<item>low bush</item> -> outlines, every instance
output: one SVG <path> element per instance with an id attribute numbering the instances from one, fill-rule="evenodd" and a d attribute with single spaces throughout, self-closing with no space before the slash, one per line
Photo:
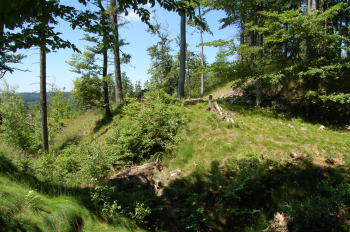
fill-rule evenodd
<path id="1" fill-rule="evenodd" d="M 115 132 L 110 141 L 111 145 L 115 151 L 118 157 L 136 163 L 146 159 L 157 157 L 161 155 L 169 153 L 173 149 L 175 144 L 179 141 L 179 136 L 177 136 L 179 129 L 186 121 L 184 117 L 185 112 L 178 102 L 163 91 L 160 90 L 149 92 L 145 95 L 144 102 L 139 102 L 135 100 L 129 99 L 123 109 L 123 116 L 116 120 L 115 121 Z"/>
<path id="2" fill-rule="evenodd" d="M 349 207 L 345 204 L 349 201 L 350 194 L 348 185 L 342 184 L 335 187 L 333 182 L 329 180 L 327 181 L 323 180 L 317 186 L 317 190 L 316 194 L 301 201 L 299 200 L 294 200 L 289 204 L 290 211 L 292 231 L 348 231 L 350 230 L 350 226 L 347 222 L 350 218 L 348 213 Z"/>

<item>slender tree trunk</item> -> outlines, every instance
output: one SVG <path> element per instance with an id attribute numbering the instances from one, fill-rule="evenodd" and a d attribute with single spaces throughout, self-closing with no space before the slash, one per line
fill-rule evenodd
<path id="1" fill-rule="evenodd" d="M 191 77 L 192 76 L 188 75 L 188 99 L 192 98 L 191 97 Z"/>
<path id="2" fill-rule="evenodd" d="M 108 57 L 107 50 L 106 47 L 103 51 L 103 76 L 102 80 L 104 92 L 104 101 L 106 113 L 106 117 L 110 118 L 112 116 L 111 113 L 109 103 L 109 102 L 108 83 L 106 79 L 107 75 L 107 67 Z"/>
<path id="3" fill-rule="evenodd" d="M 346 34 L 347 40 L 345 44 L 347 45 L 345 46 L 349 49 L 346 51 L 347 58 L 350 58 L 350 53 L 349 48 L 350 50 L 350 44 L 349 40 L 350 40 L 349 32 L 350 31 L 346 30 Z M 349 24 L 349 16 L 346 16 L 345 26 L 347 26 L 348 28 Z"/>
<path id="4" fill-rule="evenodd" d="M 255 33 L 255 31 L 251 31 L 250 35 L 251 45 L 249 46 L 253 47 L 256 46 Z M 251 61 L 254 61 L 254 55 L 255 57 L 254 53 L 251 53 Z"/>
<path id="5" fill-rule="evenodd" d="M 181 15 L 181 31 L 180 35 L 181 39 L 180 50 L 180 72 L 178 86 L 178 98 L 182 99 L 184 96 L 184 92 L 185 74 L 186 70 L 185 70 L 186 50 L 186 17 L 185 13 L 182 17 Z"/>
<path id="6" fill-rule="evenodd" d="M 48 138 L 48 134 L 47 113 L 47 106 L 46 85 L 46 54 L 45 50 L 42 49 L 44 48 L 40 48 L 40 97 L 41 125 L 41 131 L 42 149 L 45 153 L 49 151 Z"/>
<path id="7" fill-rule="evenodd" d="M 257 88 L 256 103 L 256 107 L 260 108 L 261 107 L 263 92 L 263 79 L 259 78 L 257 81 Z M 262 35 L 259 35 L 259 33 L 256 33 L 256 36 L 257 46 L 262 46 Z M 258 69 L 262 68 L 259 66 L 262 64 L 260 64 L 262 57 L 261 51 L 260 53 L 259 51 Z M 258 26 L 260 25 L 261 17 L 259 14 L 258 19 Z"/>
<path id="8" fill-rule="evenodd" d="M 287 59 L 288 57 L 288 40 L 285 41 L 284 51 L 284 55 Z M 288 32 L 288 24 L 285 24 L 285 28 Z"/>
<path id="9" fill-rule="evenodd" d="M 104 93 L 104 101 L 106 113 L 106 117 L 108 117 L 108 118 L 112 116 L 111 113 L 109 103 L 108 83 L 106 79 L 107 73 L 108 52 L 106 47 L 107 45 L 106 43 L 108 34 L 104 32 L 103 35 L 103 47 L 104 45 L 103 52 L 103 68 L 102 81 Z M 104 26 L 108 25 L 107 24 L 107 20 L 105 15 L 103 14 L 102 14 L 101 23 Z M 99 0 L 98 3 L 101 13 L 103 13 L 106 11 L 105 10 L 102 4 L 101 0 Z"/>
<path id="10" fill-rule="evenodd" d="M 204 61 L 203 44 L 203 36 L 202 38 L 203 30 L 201 25 L 200 27 L 200 32 L 201 48 L 201 65 L 203 69 L 204 67 Z M 201 98 L 203 98 L 204 94 L 204 74 L 202 70 L 201 75 Z M 201 20 L 200 8 L 199 6 L 199 12 L 200 18 Z"/>
<path id="11" fill-rule="evenodd" d="M 243 45 L 245 42 L 245 29 L 244 20 L 245 19 L 241 18 L 241 22 L 240 35 L 240 45 Z M 239 58 L 239 60 L 243 61 L 243 57 L 240 53 Z"/>
<path id="12" fill-rule="evenodd" d="M 116 102 L 118 103 L 123 101 L 122 83 L 121 78 L 120 58 L 119 43 L 118 21 L 118 14 L 117 10 L 115 10 L 112 15 L 112 23 L 114 31 L 114 36 L 116 44 L 114 46 L 114 55 L 115 75 L 115 92 Z M 116 0 L 111 0 L 110 4 L 112 9 L 116 7 Z"/>
<path id="13" fill-rule="evenodd" d="M 312 60 L 315 55 L 315 49 L 311 47 L 310 42 L 310 38 L 307 38 L 306 43 L 306 57 L 311 63 L 312 61 Z M 315 89 L 316 83 L 315 79 L 317 78 L 314 76 L 307 78 L 306 81 L 306 93 L 311 90 Z M 310 14 L 317 10 L 318 10 L 318 0 L 308 0 L 308 13 Z M 306 111 L 307 115 L 311 115 L 312 113 L 312 103 L 310 99 L 306 99 L 305 101 L 306 107 Z"/>

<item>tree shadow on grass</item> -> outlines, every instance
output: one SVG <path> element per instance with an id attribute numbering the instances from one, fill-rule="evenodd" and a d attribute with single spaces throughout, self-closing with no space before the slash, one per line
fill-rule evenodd
<path id="1" fill-rule="evenodd" d="M 336 107 L 331 107 L 324 109 L 318 109 L 317 112 L 311 115 L 306 114 L 305 106 L 304 108 L 299 105 L 290 105 L 284 108 L 257 108 L 253 105 L 243 104 L 239 105 L 237 104 L 233 105 L 229 104 L 220 104 L 225 108 L 239 113 L 245 116 L 253 116 L 253 115 L 279 119 L 290 121 L 294 120 L 298 118 L 302 119 L 303 121 L 314 125 L 319 124 L 324 125 L 326 128 L 339 131 L 340 130 L 346 130 L 345 126 L 349 124 L 349 110 L 343 113 L 345 106 L 342 106 L 342 112 L 336 114 L 338 111 Z"/>
<path id="2" fill-rule="evenodd" d="M 94 208 L 89 197 L 89 190 L 80 188 L 65 187 L 61 185 L 42 181 L 37 178 L 29 172 L 24 172 L 11 162 L 12 161 L 0 153 L 0 175 L 8 178 L 14 183 L 25 186 L 30 189 L 34 189 L 41 194 L 45 195 L 49 197 L 56 197 L 62 195 L 75 197 L 78 201 L 93 213 Z M 16 208 L 12 209 L 13 208 L 6 209 L 6 207 L 0 207 L 0 231 L 27 231 L 26 227 L 27 228 L 31 228 L 30 231 L 40 231 L 42 230 L 35 225 L 27 224 L 25 221 L 21 220 L 16 217 L 12 217 L 12 214 L 16 212 Z M 82 228 L 84 223 L 82 219 L 78 216 L 76 216 L 73 221 L 70 222 L 72 228 Z M 6 190 L 0 192 L 0 196 L 8 194 Z M 44 209 L 38 208 L 39 212 L 40 211 L 48 212 Z M 73 231 L 79 231 L 78 229 Z"/>
<path id="3" fill-rule="evenodd" d="M 117 108 L 111 109 L 112 117 L 109 117 L 105 116 L 102 118 L 96 121 L 95 126 L 93 130 L 94 133 L 96 133 L 100 131 L 102 127 L 110 125 L 113 121 L 113 116 L 120 115 L 122 111 L 123 106 L 124 108 L 125 103 L 120 103 L 115 107 Z M 104 133 L 106 132 L 105 130 Z"/>
<path id="4" fill-rule="evenodd" d="M 213 161 L 209 170 L 196 170 L 186 177 L 171 182 L 164 190 L 168 205 L 176 211 L 176 216 L 184 231 L 248 231 L 260 231 L 267 228 L 267 222 L 272 219 L 275 213 L 279 212 L 290 213 L 289 203 L 293 201 L 305 202 L 307 198 L 316 195 L 321 198 L 325 197 L 317 191 L 317 186 L 322 180 L 332 183 L 335 187 L 346 182 L 343 176 L 349 172 L 344 169 L 328 168 L 316 166 L 307 158 L 302 158 L 295 160 L 291 163 L 282 164 L 269 160 L 262 161 L 254 157 L 231 162 L 222 167 L 218 161 Z"/>

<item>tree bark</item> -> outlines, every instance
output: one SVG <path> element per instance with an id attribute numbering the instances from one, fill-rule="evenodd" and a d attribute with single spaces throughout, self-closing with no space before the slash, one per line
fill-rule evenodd
<path id="1" fill-rule="evenodd" d="M 115 42 L 114 49 L 114 55 L 115 75 L 115 92 L 116 102 L 118 103 L 123 101 L 122 83 L 121 78 L 120 58 L 119 43 L 118 21 L 118 14 L 117 10 L 114 10 L 112 16 L 112 26 L 113 24 Z M 111 0 L 110 5 L 111 3 L 111 7 L 113 10 L 116 6 L 116 0 Z"/>
<path id="2" fill-rule="evenodd" d="M 104 31 L 103 36 L 103 47 L 104 45 L 103 52 L 103 66 L 102 81 L 104 93 L 104 101 L 106 113 L 106 117 L 110 118 L 112 116 L 111 113 L 109 103 L 108 83 L 106 79 L 107 73 L 108 52 L 106 47 L 107 45 L 106 43 L 108 34 Z M 101 0 L 99 0 L 98 3 L 100 9 L 102 14 L 101 23 L 103 26 L 107 26 L 107 21 L 106 17 L 103 13 L 105 12 L 105 10 L 102 4 Z"/>
<path id="3" fill-rule="evenodd" d="M 284 55 L 287 59 L 288 57 L 288 40 L 285 41 L 284 50 Z M 286 30 L 288 31 L 288 24 L 286 24 L 284 25 Z"/>
<path id="4" fill-rule="evenodd" d="M 263 93 L 263 79 L 258 79 L 257 82 L 257 88 L 256 103 L 256 107 L 260 108 L 261 106 Z M 262 35 L 257 34 L 257 46 L 261 46 L 262 42 Z M 262 55 L 260 52 L 258 64 L 258 68 L 260 69 L 260 60 L 262 59 Z"/>
<path id="5" fill-rule="evenodd" d="M 180 35 L 181 39 L 180 50 L 180 72 L 178 86 L 178 98 L 181 99 L 184 97 L 184 90 L 185 76 L 186 70 L 185 70 L 186 50 L 186 17 L 185 13 L 182 17 L 181 15 L 181 31 Z"/>
<path id="6" fill-rule="evenodd" d="M 350 44 L 349 39 L 350 41 L 349 31 L 346 31 L 346 38 L 347 36 L 346 46 L 349 50 L 350 48 Z M 345 26 L 347 26 L 348 28 L 349 24 L 349 16 L 346 16 Z M 350 58 L 350 51 L 348 50 L 346 51 L 347 57 L 348 58 Z"/>
<path id="7" fill-rule="evenodd" d="M 108 83 L 106 79 L 105 79 L 107 75 L 107 65 L 108 57 L 107 50 L 108 49 L 104 48 L 103 53 L 103 75 L 102 80 L 104 92 L 104 101 L 106 113 L 106 117 L 110 118 L 112 116 L 111 113 L 109 103 L 109 102 Z"/>
<path id="8" fill-rule="evenodd" d="M 316 80 L 317 78 L 314 76 L 307 78 L 306 81 L 306 93 L 311 90 L 317 90 L 318 88 L 318 84 Z M 315 49 L 310 46 L 310 40 L 309 37 L 306 41 L 306 57 L 310 62 L 315 55 Z M 318 10 L 319 4 L 318 0 L 308 0 L 308 13 L 310 14 L 317 10 Z M 312 103 L 310 99 L 306 99 L 305 101 L 306 107 L 306 111 L 307 115 L 311 115 L 313 110 Z"/>
<path id="9" fill-rule="evenodd" d="M 203 69 L 204 65 L 204 61 L 203 44 L 203 36 L 202 38 L 203 30 L 201 25 L 200 27 L 200 32 L 201 48 L 201 65 Z M 203 98 L 204 94 L 204 74 L 202 70 L 201 75 L 201 98 Z M 200 7 L 199 6 L 199 11 L 200 19 L 202 19 L 200 11 Z"/>
<path id="10" fill-rule="evenodd" d="M 191 76 L 189 74 L 189 69 L 188 72 L 188 99 L 192 98 L 191 97 Z"/>
<path id="11" fill-rule="evenodd" d="M 240 45 L 243 45 L 245 42 L 245 31 L 244 20 L 245 19 L 241 18 L 241 22 L 240 35 Z M 240 53 L 239 58 L 239 60 L 243 61 L 243 57 Z"/>
<path id="12" fill-rule="evenodd" d="M 41 131 L 42 149 L 45 153 L 49 151 L 48 138 L 48 134 L 47 113 L 47 106 L 46 85 L 46 53 L 44 49 L 40 47 L 40 103 L 41 109 L 40 107 L 41 115 Z"/>

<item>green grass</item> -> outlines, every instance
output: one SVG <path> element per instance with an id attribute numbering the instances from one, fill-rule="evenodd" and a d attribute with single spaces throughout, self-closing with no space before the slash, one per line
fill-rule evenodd
<path id="1" fill-rule="evenodd" d="M 0 150 L 0 223 L 1 231 L 136 231 L 145 231 L 132 220 L 120 214 L 113 222 L 107 223 L 101 219 L 94 206 L 89 198 L 89 189 L 71 188 L 58 185 L 53 183 L 40 181 L 36 176 L 32 174 L 33 170 L 28 170 L 24 168 L 23 161 L 29 155 L 20 150 L 1 143 Z"/>
<path id="2" fill-rule="evenodd" d="M 219 121 L 220 116 L 213 112 L 205 111 L 208 102 L 187 105 L 189 122 L 182 127 L 181 134 L 182 140 L 168 157 L 160 157 L 168 172 L 180 168 L 182 172 L 181 177 L 166 184 L 163 197 L 165 201 L 144 188 L 128 190 L 121 188 L 110 197 L 119 203 L 128 216 L 136 201 L 142 203 L 151 208 L 152 212 L 147 218 L 147 228 L 152 231 L 161 228 L 170 230 L 175 223 L 180 231 L 260 231 L 266 228 L 276 212 L 292 213 L 291 202 L 304 202 L 315 195 L 320 199 L 332 199 L 317 188 L 318 183 L 328 182 L 334 189 L 345 184 L 348 189 L 350 137 L 350 130 L 334 129 L 319 130 L 321 124 L 309 122 L 297 117 L 292 120 L 268 109 L 219 103 L 236 122 L 232 123 Z M 36 170 L 28 170 L 28 165 L 33 169 L 41 167 L 37 159 L 15 148 L 0 143 L 0 223 L 19 230 L 40 231 L 133 231 L 142 229 L 135 221 L 121 214 L 115 221 L 109 222 L 102 219 L 90 199 L 89 191 L 76 184 L 74 188 L 60 182 L 45 182 Z M 102 109 L 93 109 L 70 124 L 50 144 L 50 149 L 58 153 L 75 143 L 77 149 L 87 143 L 92 144 L 98 148 L 108 147 L 108 140 L 113 130 L 112 126 L 119 117 L 115 117 L 114 121 L 105 119 Z M 120 104 L 114 108 L 114 115 L 120 114 Z M 347 196 L 345 205 L 350 205 L 350 196 Z M 171 212 L 176 212 L 175 219 L 171 216 Z M 228 88 L 231 83 L 227 83 L 223 88 Z M 218 93 L 223 89 L 217 88 Z"/>
<path id="3" fill-rule="evenodd" d="M 198 230 L 202 229 L 216 231 L 261 231 L 267 227 L 267 222 L 272 219 L 276 212 L 291 213 L 291 208 L 287 205 L 296 200 L 303 202 L 309 197 L 316 195 L 322 199 L 322 194 L 316 190 L 316 185 L 322 181 L 338 186 L 342 184 L 348 186 L 350 138 L 349 131 L 329 129 L 319 130 L 320 124 L 312 124 L 298 118 L 294 121 L 289 120 L 266 109 L 258 109 L 247 106 L 235 106 L 219 103 L 236 121 L 232 124 L 220 121 L 216 113 L 205 111 L 207 103 L 188 106 L 190 121 L 187 129 L 183 131 L 183 140 L 173 154 L 171 159 L 166 158 L 165 163 L 172 169 L 179 167 L 185 176 L 170 183 L 166 188 L 166 192 L 182 211 L 181 222 L 185 228 L 189 226 Z M 249 166 L 247 173 L 241 171 L 248 166 L 255 163 L 250 157 L 255 157 L 258 166 Z M 327 159 L 335 160 L 334 164 L 326 163 Z M 227 212 L 231 210 L 236 210 L 238 214 Z M 350 205 L 350 198 L 347 198 L 347 205 Z"/>
<path id="4" fill-rule="evenodd" d="M 221 104 L 230 115 L 236 120 L 233 126 L 226 122 L 218 121 L 219 117 L 212 112 L 205 111 L 206 103 L 191 106 L 189 115 L 191 120 L 186 133 L 182 136 L 186 139 L 179 145 L 178 152 L 174 155 L 174 159 L 168 161 L 170 166 L 174 168 L 180 166 L 185 170 L 192 170 L 194 163 L 199 163 L 208 168 L 211 161 L 219 158 L 224 161 L 241 153 L 246 151 L 266 155 L 272 160 L 279 161 L 292 152 L 302 157 L 310 156 L 314 159 L 315 163 L 323 161 L 326 157 L 332 156 L 338 164 L 349 166 L 348 156 L 349 152 L 350 134 L 348 131 L 334 130 L 329 129 L 323 130 L 319 130 L 320 125 L 316 125 L 305 122 L 300 119 L 294 121 L 279 117 L 267 109 L 258 109 L 246 106 L 236 106 Z"/>

